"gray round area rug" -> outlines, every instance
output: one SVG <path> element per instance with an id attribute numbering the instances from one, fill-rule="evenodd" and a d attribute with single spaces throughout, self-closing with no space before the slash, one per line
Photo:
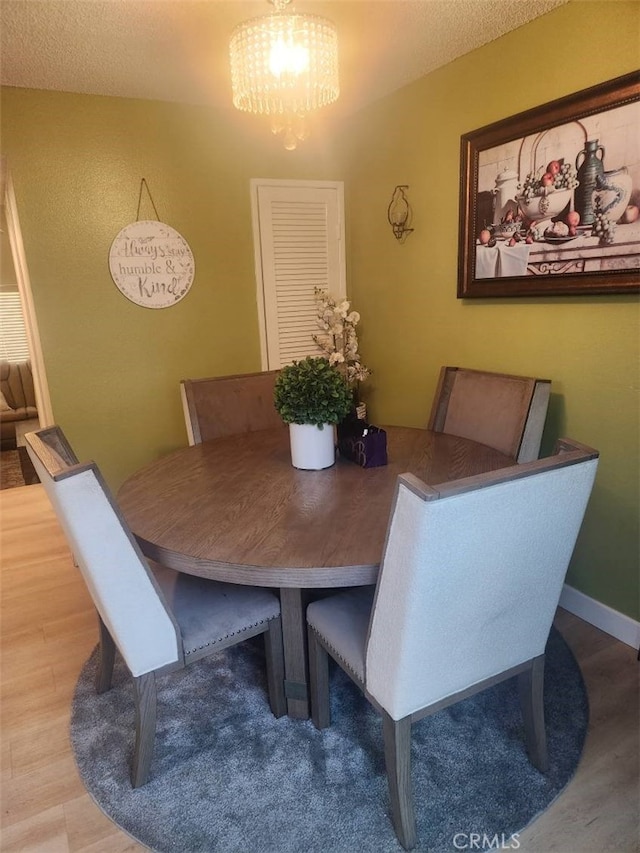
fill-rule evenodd
<path id="1" fill-rule="evenodd" d="M 337 666 L 331 670 L 331 728 L 318 732 L 310 721 L 273 718 L 267 702 L 263 652 L 259 642 L 249 641 L 159 680 L 157 733 L 150 782 L 133 791 L 129 778 L 134 736 L 134 705 L 131 680 L 121 660 L 117 660 L 112 691 L 97 696 L 93 682 L 97 658 L 95 651 L 82 670 L 73 700 L 71 738 L 81 777 L 98 806 L 120 827 L 151 850 L 164 853 L 397 853 L 402 850 L 392 827 L 383 752 L 381 719 Z M 468 848 L 471 833 L 478 833 L 486 847 L 516 846 L 517 838 L 508 840 L 548 807 L 572 777 L 580 758 L 588 722 L 587 696 L 578 665 L 560 634 L 553 629 L 548 642 L 545 678 L 545 710 L 551 767 L 543 776 L 527 760 L 515 678 L 413 724 L 412 773 L 418 833 L 417 851 L 453 851 Z"/>

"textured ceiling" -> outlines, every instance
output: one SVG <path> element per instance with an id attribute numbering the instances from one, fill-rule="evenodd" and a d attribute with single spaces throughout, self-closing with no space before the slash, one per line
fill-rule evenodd
<path id="1" fill-rule="evenodd" d="M 100 0 L 0 0 L 0 77 L 2 85 L 212 105 L 223 109 L 231 106 L 228 42 L 233 27 L 242 20 L 272 11 L 266 0 Z M 341 97 L 334 109 L 348 114 L 570 0 L 324 0 L 297 0 L 294 10 L 331 17 L 339 30 Z"/>

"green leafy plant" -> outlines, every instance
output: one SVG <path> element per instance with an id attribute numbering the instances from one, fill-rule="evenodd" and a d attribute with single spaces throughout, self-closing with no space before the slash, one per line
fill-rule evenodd
<path id="1" fill-rule="evenodd" d="M 274 405 L 285 423 L 306 424 L 315 424 L 320 430 L 325 423 L 337 424 L 348 414 L 353 405 L 353 397 L 341 373 L 324 357 L 307 358 L 282 367 L 275 384 Z"/>

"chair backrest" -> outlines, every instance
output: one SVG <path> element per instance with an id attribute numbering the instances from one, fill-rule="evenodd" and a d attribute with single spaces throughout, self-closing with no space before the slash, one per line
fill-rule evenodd
<path id="1" fill-rule="evenodd" d="M 95 463 L 80 464 L 60 428 L 54 426 L 25 435 L 27 450 L 55 511 L 97 610 L 132 674 L 138 676 L 182 660 L 183 653 L 177 625 L 166 605 L 138 545 L 123 519 Z"/>
<path id="2" fill-rule="evenodd" d="M 550 393 L 550 380 L 486 372 L 456 367 L 442 367 L 428 425 L 429 429 L 473 440 L 496 449 L 520 462 L 527 462 L 538 458 Z"/>
<path id="3" fill-rule="evenodd" d="M 396 720 L 543 654 L 568 567 L 591 492 L 598 462 L 598 451 L 562 439 L 552 457 L 444 484 L 435 490 L 408 473 L 399 477 L 370 623 L 366 659 L 366 688 L 375 700 Z"/>
<path id="4" fill-rule="evenodd" d="M 274 387 L 279 370 L 194 380 L 182 380 L 180 384 L 186 426 L 190 445 L 221 437 L 283 426 L 283 422 L 274 405 Z"/>

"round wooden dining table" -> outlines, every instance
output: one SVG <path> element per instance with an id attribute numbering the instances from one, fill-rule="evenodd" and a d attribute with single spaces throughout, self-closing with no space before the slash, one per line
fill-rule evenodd
<path id="1" fill-rule="evenodd" d="M 285 655 L 285 687 L 290 717 L 308 717 L 305 607 L 313 591 L 376 583 L 397 476 L 408 471 L 432 486 L 513 465 L 515 460 L 489 447 L 446 434 L 405 427 L 386 427 L 388 464 L 367 469 L 338 456 L 334 466 L 320 471 L 298 470 L 291 465 L 288 429 L 284 427 L 221 438 L 181 449 L 152 462 L 128 478 L 118 492 L 118 503 L 145 556 L 177 571 L 231 583 L 280 588 Z"/>

